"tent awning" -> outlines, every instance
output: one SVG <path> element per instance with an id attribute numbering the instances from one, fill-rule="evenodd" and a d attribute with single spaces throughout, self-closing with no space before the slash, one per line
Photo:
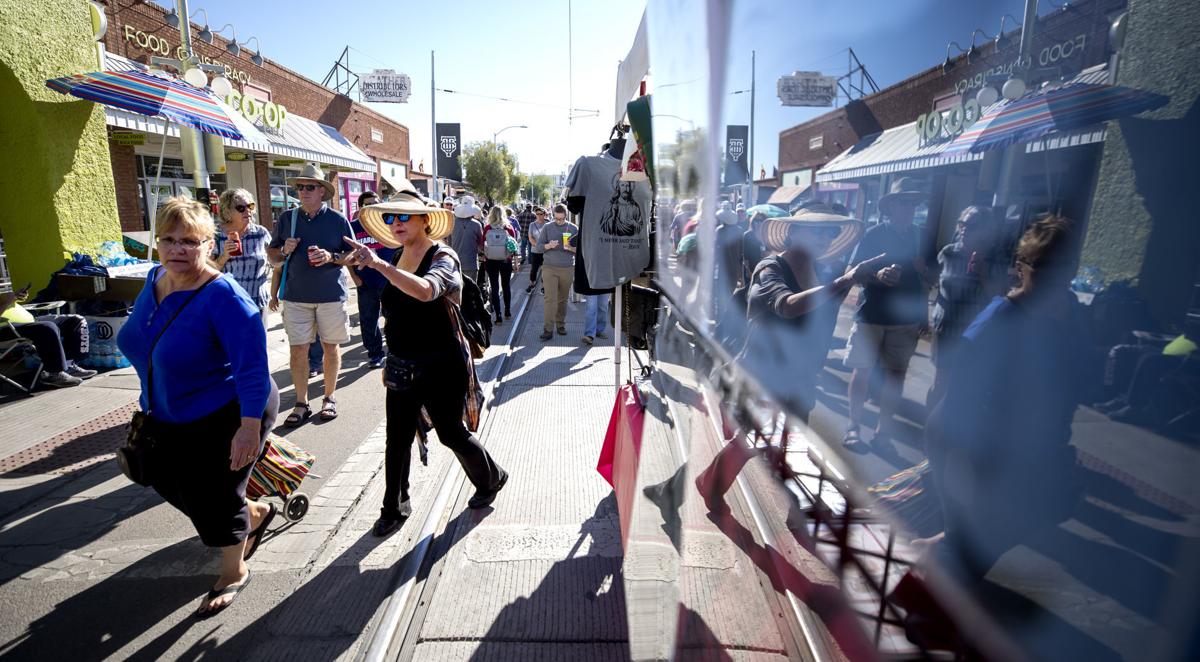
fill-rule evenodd
<path id="1" fill-rule="evenodd" d="M 767 204 L 779 206 L 786 208 L 790 205 L 806 191 L 811 187 L 807 186 L 785 186 L 775 190 L 767 200 Z"/>

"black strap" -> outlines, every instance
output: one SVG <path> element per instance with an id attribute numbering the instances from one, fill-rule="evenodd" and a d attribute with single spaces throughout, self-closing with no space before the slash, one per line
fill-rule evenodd
<path id="1" fill-rule="evenodd" d="M 151 343 L 148 358 L 148 378 L 147 413 L 149 415 L 153 396 L 153 353 L 156 346 L 167 330 L 188 304 L 208 285 L 221 274 L 212 274 L 207 280 L 191 293 L 188 297 L 174 313 Z M 158 270 L 155 270 L 155 276 L 152 281 L 152 287 L 156 287 Z"/>

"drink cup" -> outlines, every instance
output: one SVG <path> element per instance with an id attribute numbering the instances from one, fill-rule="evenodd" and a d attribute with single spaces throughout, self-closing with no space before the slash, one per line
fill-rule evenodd
<path id="1" fill-rule="evenodd" d="M 243 249 L 239 233 L 235 232 L 231 232 L 228 239 L 231 244 L 229 254 L 232 257 L 241 256 L 243 253 Z"/>
<path id="2" fill-rule="evenodd" d="M 307 250 L 308 252 L 308 259 L 311 266 L 319 266 L 319 258 L 321 249 L 317 246 L 309 246 Z"/>
<path id="3" fill-rule="evenodd" d="M 566 232 L 562 232 L 562 248 L 567 248 L 569 244 L 569 241 L 573 233 Z"/>

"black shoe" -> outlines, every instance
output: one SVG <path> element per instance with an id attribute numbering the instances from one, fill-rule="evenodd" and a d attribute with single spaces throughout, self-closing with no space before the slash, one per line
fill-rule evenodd
<path id="1" fill-rule="evenodd" d="M 384 537 L 394 532 L 399 529 L 411 514 L 412 510 L 410 500 L 401 501 L 399 508 L 395 510 L 381 509 L 381 515 L 374 525 L 373 532 L 376 537 Z"/>
<path id="2" fill-rule="evenodd" d="M 67 365 L 65 372 L 69 375 L 83 380 L 87 380 L 98 374 L 95 370 L 86 369 L 72 362 Z"/>
<path id="3" fill-rule="evenodd" d="M 566 326 L 559 326 L 558 325 L 557 330 L 558 335 L 562 335 L 565 336 L 567 333 L 565 327 Z"/>
<path id="4" fill-rule="evenodd" d="M 498 493 L 505 485 L 508 479 L 508 474 L 501 469 L 501 476 L 495 485 L 488 489 L 477 490 L 476 494 L 467 502 L 470 509 L 481 509 L 491 504 L 495 499 Z"/>
<path id="5" fill-rule="evenodd" d="M 497 314 L 494 320 L 494 324 L 498 325 L 503 323 L 503 318 L 498 314 Z"/>
<path id="6" fill-rule="evenodd" d="M 504 315 L 506 319 L 511 319 L 512 315 L 511 312 L 512 311 L 506 310 Z"/>
<path id="7" fill-rule="evenodd" d="M 549 330 L 545 330 L 539 337 L 541 341 L 548 341 L 553 337 L 553 333 Z"/>
<path id="8" fill-rule="evenodd" d="M 534 284 L 530 284 L 525 290 L 527 294 L 531 293 L 534 288 Z"/>

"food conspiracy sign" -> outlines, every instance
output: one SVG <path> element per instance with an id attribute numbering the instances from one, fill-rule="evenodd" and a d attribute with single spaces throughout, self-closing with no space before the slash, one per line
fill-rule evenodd
<path id="1" fill-rule="evenodd" d="M 411 90 L 411 80 L 408 75 L 390 70 L 377 69 L 370 73 L 359 75 L 359 88 L 362 102 L 370 102 L 407 103 Z"/>

